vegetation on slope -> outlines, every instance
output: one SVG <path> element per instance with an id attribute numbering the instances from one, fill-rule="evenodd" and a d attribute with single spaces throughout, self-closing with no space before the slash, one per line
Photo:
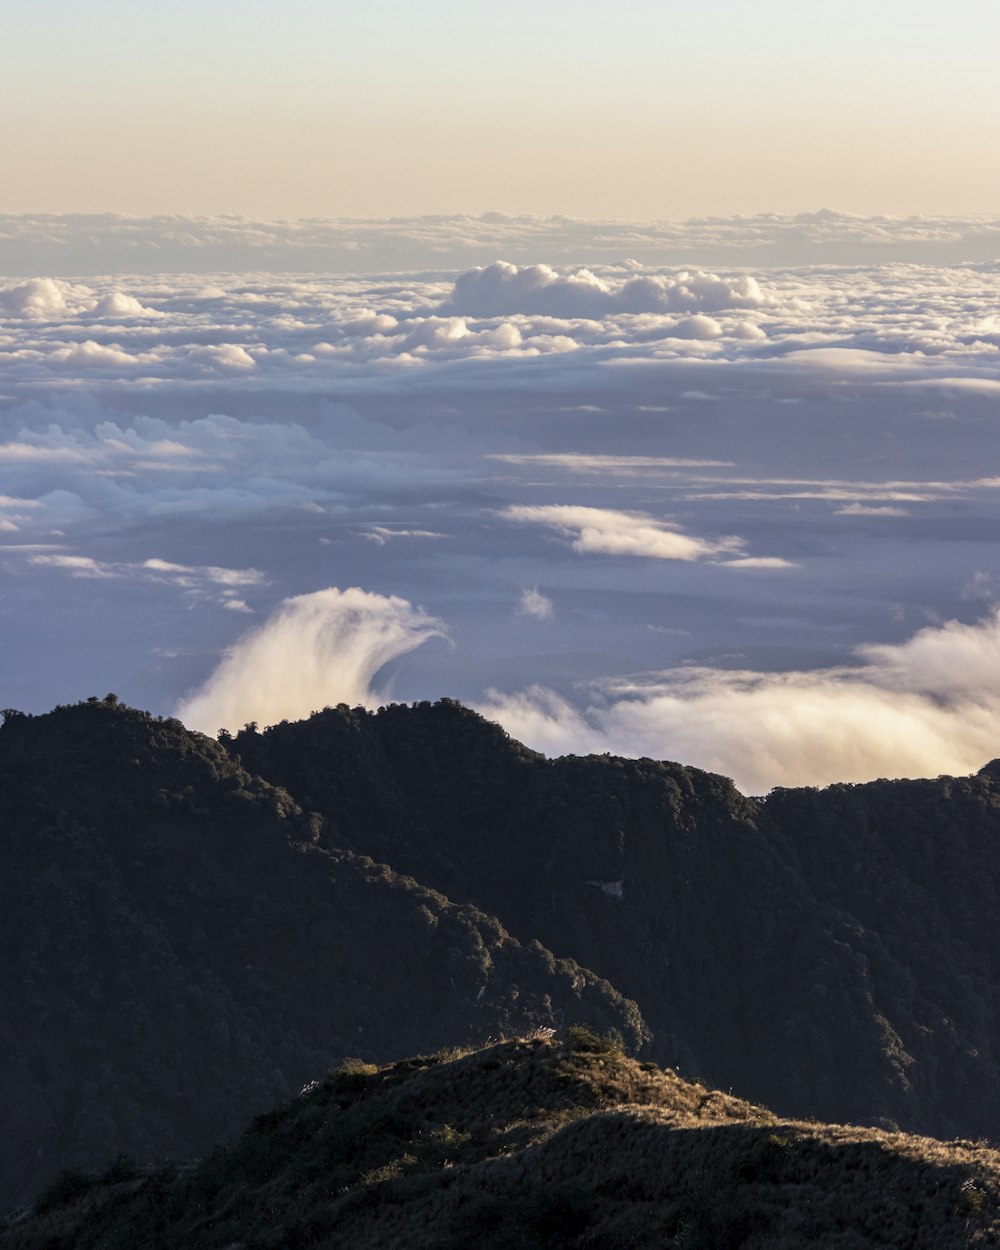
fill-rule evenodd
<path id="1" fill-rule="evenodd" d="M 349 1054 L 380 1061 L 446 1045 L 469 1044 L 566 1021 L 617 1030 L 632 1048 L 641 1047 L 646 1033 L 635 1007 L 593 974 L 534 945 L 520 945 L 491 915 L 449 899 L 361 855 L 321 846 L 322 824 L 283 791 L 245 772 L 212 740 L 108 701 L 94 701 L 39 717 L 9 716 L 0 731 L 0 1046 L 0 1210 L 29 1199 L 40 1185 L 66 1165 L 91 1166 L 120 1151 L 145 1159 L 202 1152 L 236 1131 L 247 1116 L 291 1095 L 316 1073 Z"/>
<path id="2" fill-rule="evenodd" d="M 624 1057 L 620 1047 L 583 1029 L 557 1041 L 537 1037 L 456 1055 L 437 1055 L 381 1067 L 347 1062 L 294 1100 L 255 1120 L 234 1144 L 190 1165 L 141 1171 L 120 1160 L 98 1175 L 65 1174 L 37 1199 L 33 1210 L 0 1226 L 0 1250 L 132 1250 L 136 1244 L 170 1250 L 306 1250 L 347 1245 L 356 1250 L 543 1250 L 547 1247 L 613 1250 L 790 1250 L 804 1246 L 933 1250 L 995 1244 L 1000 1231 L 1000 1154 L 967 1142 L 942 1143 L 883 1131 L 778 1120 L 770 1112 Z"/>
<path id="3" fill-rule="evenodd" d="M 451 700 L 387 708 L 375 713 L 338 706 L 298 723 L 242 732 L 226 744 L 248 766 L 325 815 L 327 836 L 495 914 L 514 935 L 578 959 L 637 1002 L 654 1034 L 654 1057 L 792 1114 L 869 1123 L 891 1123 L 938 1136 L 1000 1136 L 1000 963 L 994 938 L 1000 923 L 1000 780 L 987 769 L 976 778 L 778 791 L 762 802 L 742 797 L 727 779 L 670 763 L 599 756 L 546 760 Z"/>

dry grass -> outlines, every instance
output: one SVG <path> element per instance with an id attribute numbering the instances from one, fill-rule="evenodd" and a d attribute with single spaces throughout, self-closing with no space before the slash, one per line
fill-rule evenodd
<path id="1" fill-rule="evenodd" d="M 535 1037 L 470 1052 L 440 1054 L 374 1069 L 348 1062 L 292 1103 L 256 1121 L 236 1145 L 189 1169 L 70 1188 L 44 1211 L 0 1230 L 2 1250 L 128 1250 L 140 1243 L 171 1250 L 350 1247 L 354 1250 L 543 1250 L 548 1246 L 616 1250 L 794 1250 L 807 1245 L 839 1250 L 932 1249 L 1000 1244 L 1000 1154 L 970 1142 L 941 1142 L 881 1130 L 777 1119 L 767 1110 L 627 1058 L 615 1043 L 576 1029 L 564 1040 Z"/>

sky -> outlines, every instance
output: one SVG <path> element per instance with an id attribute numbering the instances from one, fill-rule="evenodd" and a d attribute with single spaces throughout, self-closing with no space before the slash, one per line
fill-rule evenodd
<path id="1" fill-rule="evenodd" d="M 974 771 L 1000 753 L 1000 204 L 995 3 L 845 2 L 826 12 L 778 0 L 474 5 L 445 2 L 134 3 L 0 0 L 0 704 L 32 711 L 106 692 L 209 733 L 309 714 L 324 705 L 458 697 L 547 753 L 605 751 L 674 759 L 730 775 L 748 794 L 786 785 Z"/>
<path id="2" fill-rule="evenodd" d="M 0 51 L 0 152 L 5 210 L 13 213 L 245 214 L 258 219 L 502 212 L 643 220 L 832 209 L 861 214 L 989 214 L 995 211 L 1000 100 L 994 86 L 1000 14 L 993 0 L 844 2 L 824 10 L 785 0 L 622 0 L 614 5 L 586 0 L 510 0 L 502 6 L 443 0 L 372 0 L 364 5 L 336 0 L 229 0 L 157 2 L 146 0 L 3 0 Z"/>

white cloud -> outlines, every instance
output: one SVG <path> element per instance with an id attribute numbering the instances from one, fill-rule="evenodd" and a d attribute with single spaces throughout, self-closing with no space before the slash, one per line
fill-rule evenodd
<path id="1" fill-rule="evenodd" d="M 615 312 L 640 313 L 690 312 L 697 314 L 734 308 L 759 308 L 769 303 L 755 279 L 746 275 L 727 279 L 711 273 L 683 271 L 674 276 L 646 275 L 610 281 L 585 268 L 564 275 L 544 264 L 521 267 L 499 260 L 490 266 L 472 268 L 459 275 L 441 310 L 478 317 L 493 317 L 521 313 L 557 317 L 600 319 Z M 712 338 L 721 335 L 721 327 L 711 318 L 696 314 L 677 322 L 670 333 L 683 338 Z"/>
<path id="2" fill-rule="evenodd" d="M 883 776 L 963 775 L 976 770 L 1000 751 L 1000 609 L 975 626 L 955 622 L 924 629 L 902 644 L 860 647 L 863 665 L 807 672 L 763 673 L 686 667 L 632 681 L 606 681 L 592 691 L 592 701 L 581 708 L 542 686 L 509 695 L 491 691 L 479 710 L 502 723 L 512 735 L 547 753 L 604 752 L 677 760 L 734 777 L 745 793 L 761 793 L 777 785 L 822 785 L 837 781 L 861 781 Z"/>
<path id="3" fill-rule="evenodd" d="M 538 590 L 537 586 L 523 588 L 516 612 L 523 617 L 530 617 L 540 620 L 549 620 L 553 618 L 554 612 L 554 606 L 552 600 Z"/>
<path id="4" fill-rule="evenodd" d="M 180 702 L 176 713 L 188 726 L 214 734 L 221 726 L 235 731 L 250 719 L 267 724 L 307 716 L 314 710 L 339 703 L 370 706 L 380 701 L 371 684 L 383 665 L 432 637 L 445 635 L 445 625 L 404 599 L 379 595 L 355 587 L 343 590 L 331 588 L 286 599 L 263 625 L 238 640 L 203 686 Z"/>
<path id="5" fill-rule="evenodd" d="M 571 546 L 578 552 L 647 557 L 668 560 L 692 561 L 739 551 L 744 543 L 737 537 L 727 537 L 712 541 L 685 534 L 678 529 L 644 514 L 573 505 L 512 505 L 501 514 L 510 521 L 547 526 L 572 539 Z"/>
<path id="6" fill-rule="evenodd" d="M 21 320 L 59 320 L 84 315 L 96 319 L 150 317 L 159 315 L 156 311 L 146 307 L 136 298 L 116 290 L 109 290 L 98 296 L 90 287 L 48 277 L 38 277 L 0 290 L 0 315 Z"/>
<path id="7" fill-rule="evenodd" d="M 724 561 L 724 566 L 728 569 L 762 570 L 785 569 L 798 567 L 795 563 L 779 557 L 740 557 Z"/>

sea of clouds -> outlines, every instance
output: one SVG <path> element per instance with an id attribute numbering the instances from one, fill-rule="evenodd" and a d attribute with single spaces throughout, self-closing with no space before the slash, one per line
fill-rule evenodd
<path id="1" fill-rule="evenodd" d="M 330 703 L 457 696 L 501 720 L 511 733 L 544 751 L 613 751 L 680 760 L 733 775 L 743 788 L 973 770 L 1000 753 L 1000 440 L 1000 224 L 937 219 L 875 220 L 820 214 L 655 226 L 487 217 L 388 223 L 252 223 L 244 219 L 0 218 L 0 520 L 4 703 L 32 710 L 107 690 L 208 731 L 302 715 Z M 242 272 L 205 272 L 221 256 Z"/>

